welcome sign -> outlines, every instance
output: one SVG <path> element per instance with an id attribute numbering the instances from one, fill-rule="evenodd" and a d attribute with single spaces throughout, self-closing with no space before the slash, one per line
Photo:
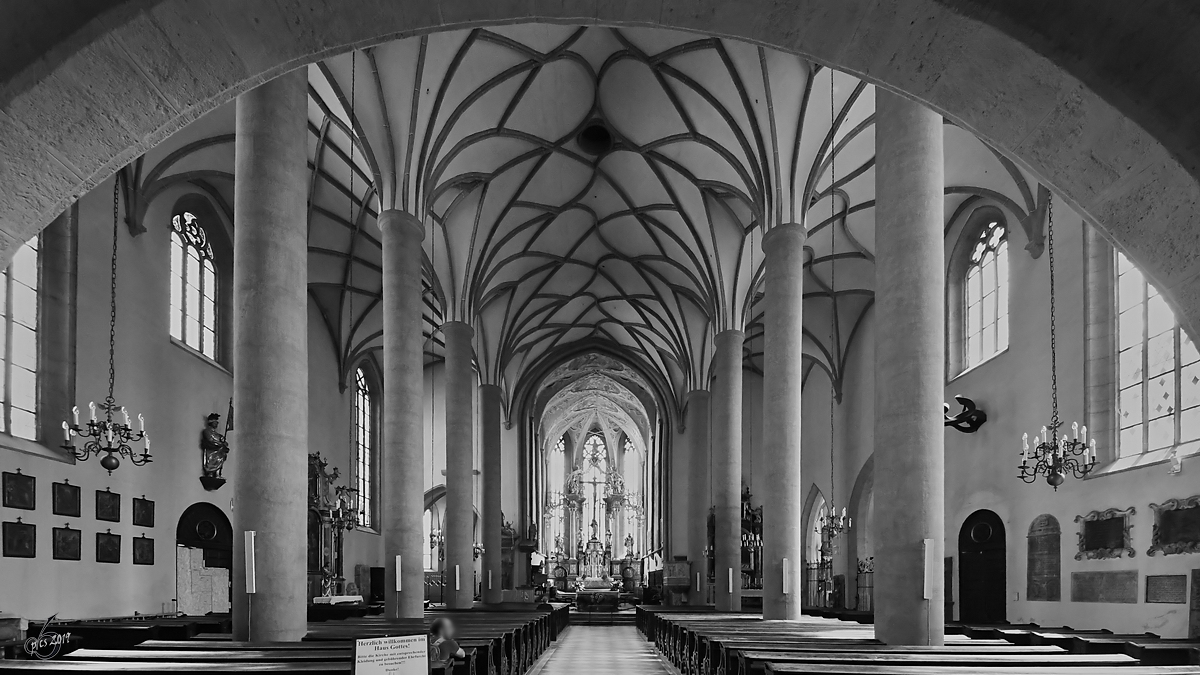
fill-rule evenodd
<path id="1" fill-rule="evenodd" d="M 428 675 L 428 642 L 425 634 L 405 636 L 361 639 L 355 640 L 355 663 L 354 672 L 358 675 Z"/>

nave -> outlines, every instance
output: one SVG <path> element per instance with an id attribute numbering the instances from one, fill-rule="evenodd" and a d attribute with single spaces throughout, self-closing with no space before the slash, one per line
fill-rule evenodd
<path id="1" fill-rule="evenodd" d="M 569 673 L 575 675 L 669 675 L 670 671 L 665 666 L 651 643 L 647 642 L 632 624 L 600 625 L 575 624 L 569 627 L 545 656 L 530 670 L 530 675 L 556 675 L 560 673 Z"/>
<path id="2" fill-rule="evenodd" d="M 433 618 L 455 617 L 467 675 L 522 675 L 549 645 L 541 614 L 550 602 L 599 615 L 633 605 L 696 613 L 681 635 L 778 637 L 746 652 L 778 672 L 804 667 L 812 645 L 845 630 L 835 666 L 867 667 L 875 651 L 896 663 L 955 658 L 964 638 L 997 666 L 1137 668 L 1147 639 L 1188 663 L 1200 632 L 1200 364 L 1193 331 L 1200 311 L 1200 245 L 1167 237 L 1196 230 L 1199 183 L 1171 168 L 1183 153 L 1142 135 L 1141 124 L 998 28 L 947 9 L 961 0 L 670 0 L 653 21 L 637 12 L 648 3 L 545 3 L 114 0 L 53 56 L 0 69 L 0 338 L 0 641 L 28 660 L 41 659 L 39 631 L 78 638 L 41 669 L 345 670 L 356 638 L 428 634 Z M 556 668 L 651 667 L 664 654 L 689 675 L 701 675 L 670 641 L 657 656 L 623 629 L 585 619 L 546 661 Z M 1016 650 L 946 626 L 1010 624 L 1016 642 L 1097 633 L 1120 655 Z M 0 23 L 36 37 L 41 21 L 0 4 Z M 873 627 L 810 621 L 815 612 L 864 619 Z M 414 21 L 426 4 L 438 7 L 439 26 Z M 563 5 L 561 17 L 512 10 Z"/>

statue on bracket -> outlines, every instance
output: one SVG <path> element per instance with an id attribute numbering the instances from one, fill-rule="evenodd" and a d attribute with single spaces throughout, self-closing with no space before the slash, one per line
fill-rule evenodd
<path id="1" fill-rule="evenodd" d="M 200 447 L 202 454 L 202 474 L 200 480 L 206 490 L 215 491 L 225 484 L 226 480 L 222 476 L 223 467 L 230 449 L 226 437 L 232 429 L 232 397 L 224 435 L 218 432 L 221 417 L 219 413 L 212 413 L 207 416 L 205 426 L 200 435 Z"/>

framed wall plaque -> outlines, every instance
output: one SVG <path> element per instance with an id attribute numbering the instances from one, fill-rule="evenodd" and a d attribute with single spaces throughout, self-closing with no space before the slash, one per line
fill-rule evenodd
<path id="1" fill-rule="evenodd" d="M 19 517 L 15 522 L 4 522 L 0 528 L 2 536 L 2 557 L 36 558 L 36 525 L 23 523 Z"/>
<path id="2" fill-rule="evenodd" d="M 101 563 L 120 563 L 121 555 L 121 535 L 117 534 L 112 534 L 110 530 L 106 532 L 96 534 L 96 562 Z"/>
<path id="3" fill-rule="evenodd" d="M 1151 545 L 1146 554 L 1152 557 L 1158 553 L 1168 555 L 1200 552 L 1200 495 L 1180 499 L 1168 499 L 1162 504 L 1151 503 L 1150 507 L 1154 513 L 1154 520 Z"/>
<path id="4" fill-rule="evenodd" d="M 61 483 L 52 483 L 52 514 L 74 517 L 81 517 L 81 490 L 79 486 L 70 485 L 68 480 Z"/>
<path id="5" fill-rule="evenodd" d="M 25 475 L 19 469 L 14 473 L 2 472 L 2 505 L 7 508 L 34 510 L 36 506 L 36 478 Z"/>
<path id="6" fill-rule="evenodd" d="M 81 530 L 69 528 L 69 524 L 65 524 L 63 528 L 52 528 L 53 560 L 68 560 L 77 561 L 81 560 Z"/>
<path id="7" fill-rule="evenodd" d="M 1173 604 L 1187 604 L 1187 575 L 1146 575 L 1145 603 Z"/>
<path id="8" fill-rule="evenodd" d="M 1085 515 L 1076 516 L 1075 522 L 1081 525 L 1078 534 L 1078 551 L 1074 556 L 1076 560 L 1118 558 L 1123 556 L 1134 557 L 1136 553 L 1132 541 L 1130 517 L 1137 512 L 1133 506 L 1126 509 L 1117 509 L 1113 508 L 1102 511 L 1093 511 Z"/>
<path id="9" fill-rule="evenodd" d="M 96 519 L 101 521 L 120 522 L 121 518 L 120 510 L 120 494 L 111 492 L 107 487 L 104 491 L 97 490 L 95 494 L 96 496 Z"/>
<path id="10" fill-rule="evenodd" d="M 132 518 L 134 526 L 147 527 L 154 527 L 155 517 L 155 501 L 146 499 L 144 495 L 140 498 L 133 498 L 133 513 Z"/>
<path id="11" fill-rule="evenodd" d="M 138 565 L 154 565 L 154 539 L 148 538 L 143 535 L 133 539 L 133 564 Z"/>

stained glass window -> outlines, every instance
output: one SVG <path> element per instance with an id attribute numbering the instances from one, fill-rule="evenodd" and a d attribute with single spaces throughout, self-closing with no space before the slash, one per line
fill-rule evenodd
<path id="1" fill-rule="evenodd" d="M 356 495 L 359 525 L 368 528 L 374 528 L 373 507 L 373 470 L 376 450 L 375 415 L 372 392 L 362 368 L 358 368 L 355 375 L 353 421 L 354 487 L 358 490 Z"/>
<path id="2" fill-rule="evenodd" d="M 171 289 L 171 322 L 170 329 L 172 337 L 211 359 L 216 359 L 217 318 L 216 313 L 217 283 L 212 248 L 198 219 L 188 211 L 172 218 Z"/>
<path id="3" fill-rule="evenodd" d="M 1008 288 L 1009 278 L 1006 227 L 998 222 L 991 222 L 980 234 L 971 251 L 971 261 L 966 274 L 966 367 L 970 368 L 983 362 L 1007 348 L 1009 339 Z"/>
<path id="4" fill-rule="evenodd" d="M 1200 438 L 1200 355 L 1189 337 L 1179 326 L 1172 311 L 1158 291 L 1124 255 L 1116 253 L 1117 315 L 1119 456 L 1134 455 Z"/>
<path id="5" fill-rule="evenodd" d="M 40 240 L 36 235 L 18 250 L 4 274 L 5 289 L 0 310 L 4 320 L 4 331 L 0 338 L 0 347 L 4 360 L 3 407 L 3 431 L 11 435 L 37 441 L 37 410 L 39 355 L 38 336 L 39 300 Z"/>

